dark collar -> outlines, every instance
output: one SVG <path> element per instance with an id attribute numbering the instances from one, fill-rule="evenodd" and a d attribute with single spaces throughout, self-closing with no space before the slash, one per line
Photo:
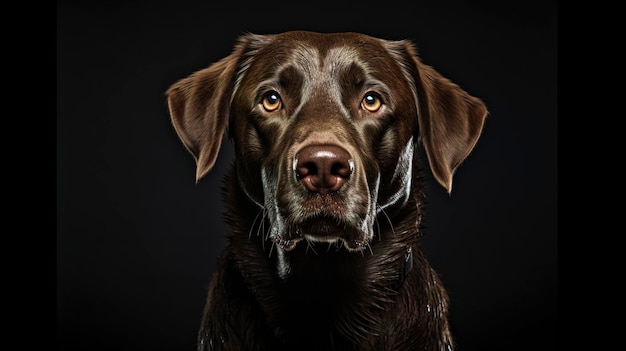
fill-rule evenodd
<path id="1" fill-rule="evenodd" d="M 397 281 L 394 287 L 396 291 L 399 290 L 403 284 L 407 277 L 413 267 L 413 262 L 412 247 L 407 245 L 406 249 L 405 258 L 402 266 L 399 272 L 399 276 Z"/>

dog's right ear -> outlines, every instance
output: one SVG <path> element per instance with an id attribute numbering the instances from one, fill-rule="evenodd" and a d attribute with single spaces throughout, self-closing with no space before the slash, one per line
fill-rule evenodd
<path id="1" fill-rule="evenodd" d="M 215 163 L 228 122 L 230 99 L 239 60 L 245 48 L 245 44 L 242 39 L 230 55 L 204 69 L 198 71 L 172 85 L 166 93 L 171 120 L 177 134 L 187 149 L 193 156 L 196 162 L 196 183 L 210 171 Z"/>

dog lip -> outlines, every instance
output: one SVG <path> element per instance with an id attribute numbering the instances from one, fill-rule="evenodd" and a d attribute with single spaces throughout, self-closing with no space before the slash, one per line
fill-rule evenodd
<path id="1" fill-rule="evenodd" d="M 330 245 L 336 244 L 339 248 L 341 243 L 348 251 L 363 251 L 368 245 L 368 240 L 348 240 L 342 237 L 336 236 L 319 237 L 306 234 L 304 237 L 289 239 L 284 239 L 278 236 L 273 238 L 272 239 L 276 245 L 286 252 L 293 251 L 301 241 L 306 241 L 310 244 L 317 243 L 326 243 Z"/>
<path id="2" fill-rule="evenodd" d="M 303 237 L 286 239 L 280 236 L 277 236 L 272 238 L 273 242 L 277 245 L 283 250 L 288 252 L 289 251 L 293 250 L 295 248 L 299 241 L 303 240 Z"/>
<path id="3" fill-rule="evenodd" d="M 323 216 L 305 220 L 298 225 L 294 239 L 298 241 L 304 238 L 309 242 L 314 243 L 334 243 L 343 242 L 344 246 L 351 250 L 361 250 L 366 247 L 368 242 L 366 234 L 354 226 L 344 221 L 333 216 Z"/>

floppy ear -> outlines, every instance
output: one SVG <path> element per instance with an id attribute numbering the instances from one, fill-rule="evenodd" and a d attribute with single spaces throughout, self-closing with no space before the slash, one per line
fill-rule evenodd
<path id="1" fill-rule="evenodd" d="M 171 120 L 177 134 L 187 149 L 193 156 L 196 162 L 196 183 L 208 173 L 215 164 L 228 121 L 230 98 L 235 75 L 238 62 L 244 49 L 244 45 L 241 41 L 230 55 L 204 69 L 196 72 L 172 85 L 166 93 Z"/>
<path id="2" fill-rule="evenodd" d="M 431 67 L 422 63 L 412 45 L 406 45 L 414 67 L 416 88 L 418 97 L 419 113 L 418 120 L 421 137 L 427 155 L 431 170 L 436 180 L 451 194 L 452 188 L 452 180 L 455 170 L 465 159 L 474 147 L 482 131 L 484 122 L 488 114 L 485 104 L 479 99 L 470 95 L 456 84 L 441 75 Z"/>

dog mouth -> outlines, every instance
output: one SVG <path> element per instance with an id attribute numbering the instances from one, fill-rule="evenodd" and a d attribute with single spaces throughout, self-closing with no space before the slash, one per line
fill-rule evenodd
<path id="1" fill-rule="evenodd" d="M 272 238 L 273 242 L 286 252 L 291 251 L 301 242 L 305 242 L 309 245 L 316 243 L 327 243 L 331 245 L 335 244 L 338 248 L 343 247 L 349 251 L 360 251 L 366 248 L 369 242 L 367 234 L 363 230 L 352 225 L 337 217 L 325 215 L 304 220 L 296 225 L 291 226 L 293 229 L 288 231 L 285 235 L 277 235 Z"/>

